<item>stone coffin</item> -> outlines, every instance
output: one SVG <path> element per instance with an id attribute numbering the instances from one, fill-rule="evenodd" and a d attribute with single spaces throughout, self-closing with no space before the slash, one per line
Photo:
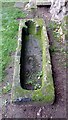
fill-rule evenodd
<path id="1" fill-rule="evenodd" d="M 26 19 L 20 20 L 19 26 L 18 41 L 18 45 L 16 51 L 15 58 L 14 73 L 13 77 L 12 92 L 11 98 L 12 102 L 31 103 L 29 102 L 36 103 L 53 103 L 55 96 L 54 91 L 54 87 L 52 73 L 51 67 L 52 68 L 50 59 L 49 48 L 49 43 L 47 35 L 46 28 L 44 21 L 41 17 L 40 19 Z M 26 73 L 28 70 L 28 75 L 26 75 Z M 34 47 L 34 43 L 35 41 L 35 45 Z M 31 52 L 28 51 L 31 50 Z M 31 45 L 32 43 L 32 47 Z M 34 54 L 33 52 L 34 50 Z M 26 65 L 27 63 L 27 67 Z M 27 46 L 29 47 L 26 47 Z M 31 85 L 32 84 L 34 85 Z"/>

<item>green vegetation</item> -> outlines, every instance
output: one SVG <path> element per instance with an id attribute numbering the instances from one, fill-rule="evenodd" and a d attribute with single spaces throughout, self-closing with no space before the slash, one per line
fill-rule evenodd
<path id="1" fill-rule="evenodd" d="M 38 83 L 38 79 L 41 80 L 39 79 L 43 79 L 41 78 L 43 74 L 42 75 L 42 71 L 41 71 L 39 72 L 36 74 L 35 75 L 36 79 L 37 77 L 36 81 L 34 78 L 34 80 L 30 79 L 27 81 L 26 80 L 26 84 L 30 84 L 30 85 L 34 86 L 34 90 L 41 88 L 41 84 Z"/>
<path id="2" fill-rule="evenodd" d="M 50 46 L 50 50 L 52 53 L 59 52 L 59 50 L 54 44 Z"/>
<path id="3" fill-rule="evenodd" d="M 66 28 L 66 27 L 68 23 L 65 21 L 67 21 L 67 17 L 65 17 L 62 22 L 58 23 L 54 21 L 51 21 L 48 26 L 50 30 L 51 29 L 52 30 L 54 38 L 59 41 L 61 41 L 61 38 L 63 34 L 67 35 L 68 31 Z M 62 31 L 61 29 L 62 27 Z M 63 32 L 63 33 L 62 34 L 62 32 Z"/>
<path id="4" fill-rule="evenodd" d="M 11 89 L 12 85 L 10 84 L 8 84 L 2 88 L 2 93 L 4 94 L 8 93 Z"/>
<path id="5" fill-rule="evenodd" d="M 48 26 L 48 27 L 52 32 L 54 40 L 53 38 L 54 42 L 55 43 L 50 46 L 50 51 L 53 53 L 57 52 L 61 52 L 66 53 L 66 50 L 63 48 L 61 47 L 59 50 L 58 47 L 56 45 L 56 41 L 58 45 L 59 43 L 61 46 L 64 41 L 64 39 L 67 39 L 67 35 L 68 31 L 67 28 L 66 28 L 68 23 L 67 22 L 68 17 L 66 16 L 63 20 L 62 22 L 58 23 L 57 23 L 53 21 L 50 22 Z"/>
<path id="6" fill-rule="evenodd" d="M 56 30 L 54 29 L 59 28 L 58 23 L 54 22 L 55 21 L 50 21 L 49 25 L 47 26 L 52 30 Z"/>
<path id="7" fill-rule="evenodd" d="M 2 53 L 1 52 L 0 55 L 0 60 L 1 58 L 1 54 L 2 54 L 2 63 L 0 65 L 0 69 L 2 65 L 2 70 L 3 72 L 0 71 L 0 79 L 2 75 L 2 78 L 5 74 L 4 71 L 6 67 L 11 59 L 11 55 L 13 51 L 14 52 L 16 48 L 17 44 L 18 29 L 19 21 L 18 23 L 17 18 L 24 18 L 26 16 L 25 13 L 21 12 L 21 10 L 16 8 L 14 8 L 14 3 L 12 2 L 3 2 L 2 5 L 2 30 L 1 28 L 2 36 L 2 46 L 1 50 L 2 48 Z M 2 81 L 1 79 L 0 81 Z"/>

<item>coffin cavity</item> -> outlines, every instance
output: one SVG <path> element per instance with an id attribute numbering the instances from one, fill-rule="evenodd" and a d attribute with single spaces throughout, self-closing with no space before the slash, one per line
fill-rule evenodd
<path id="1" fill-rule="evenodd" d="M 33 22 L 34 21 L 29 20 L 27 22 L 26 20 L 24 27 L 22 29 L 22 37 L 21 50 L 20 65 L 20 83 L 22 88 L 28 90 L 36 90 L 41 88 L 42 84 L 42 54 L 41 39 L 41 30 L 42 28 Z"/>

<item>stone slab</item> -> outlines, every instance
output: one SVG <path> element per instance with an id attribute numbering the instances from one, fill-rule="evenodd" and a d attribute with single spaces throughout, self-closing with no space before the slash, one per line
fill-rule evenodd
<path id="1" fill-rule="evenodd" d="M 24 1 L 21 0 L 19 1 L 17 1 L 14 6 L 20 8 L 24 8 L 25 4 L 26 4 L 30 1 L 28 0 L 22 0 Z M 49 0 L 36 0 L 36 5 L 51 5 L 51 1 Z"/>
<path id="2" fill-rule="evenodd" d="M 35 4 L 40 5 L 51 5 L 51 1 L 49 0 L 37 0 L 37 3 Z"/>
<path id="3" fill-rule="evenodd" d="M 24 8 L 25 6 L 28 2 L 29 1 L 25 2 L 24 1 L 22 2 L 16 2 L 14 5 L 14 7 L 20 8 Z"/>

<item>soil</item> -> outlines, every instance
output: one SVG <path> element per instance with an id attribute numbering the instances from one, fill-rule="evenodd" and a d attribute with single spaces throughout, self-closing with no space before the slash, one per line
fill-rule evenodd
<path id="1" fill-rule="evenodd" d="M 49 30 L 48 27 L 47 28 L 48 34 L 50 46 L 54 45 L 55 44 L 57 48 L 57 51 L 53 52 L 49 52 L 51 53 L 51 58 L 53 74 L 55 90 L 55 100 L 53 104 L 52 105 L 46 104 L 40 105 L 42 104 L 38 105 L 37 104 L 35 105 L 30 104 L 28 105 L 24 104 L 20 105 L 14 104 L 11 103 L 11 91 L 7 94 L 3 94 L 3 100 L 6 100 L 5 105 L 3 105 L 2 117 L 5 118 L 23 118 L 21 119 L 28 118 L 26 119 L 30 118 L 33 119 L 31 118 L 35 118 L 37 119 L 38 117 L 38 120 L 42 120 L 42 118 L 46 118 L 46 120 L 48 120 L 54 118 L 58 118 L 58 119 L 59 120 L 59 118 L 61 118 L 64 120 L 65 117 L 66 119 L 66 68 L 65 64 L 66 60 L 66 56 L 65 52 L 66 48 L 66 44 L 62 41 L 63 42 L 58 41 L 58 42 L 54 40 L 53 36 L 52 35 L 52 31 Z M 47 7 L 48 8 L 42 7 L 38 7 L 38 9 L 36 13 L 37 16 L 38 14 L 38 17 L 43 17 L 45 21 L 47 26 L 49 22 L 51 17 L 49 12 L 49 8 Z M 9 66 L 8 66 L 6 70 L 7 74 L 5 79 L 6 79 L 7 82 L 12 83 L 13 76 L 13 72 L 14 66 L 13 68 L 14 60 L 12 60 L 12 64 L 11 62 Z M 62 48 L 65 50 L 61 51 L 61 49 Z M 14 56 L 11 57 L 14 58 Z M 6 84 L 5 81 L 4 84 Z M 28 17 L 30 17 L 29 15 Z"/>

